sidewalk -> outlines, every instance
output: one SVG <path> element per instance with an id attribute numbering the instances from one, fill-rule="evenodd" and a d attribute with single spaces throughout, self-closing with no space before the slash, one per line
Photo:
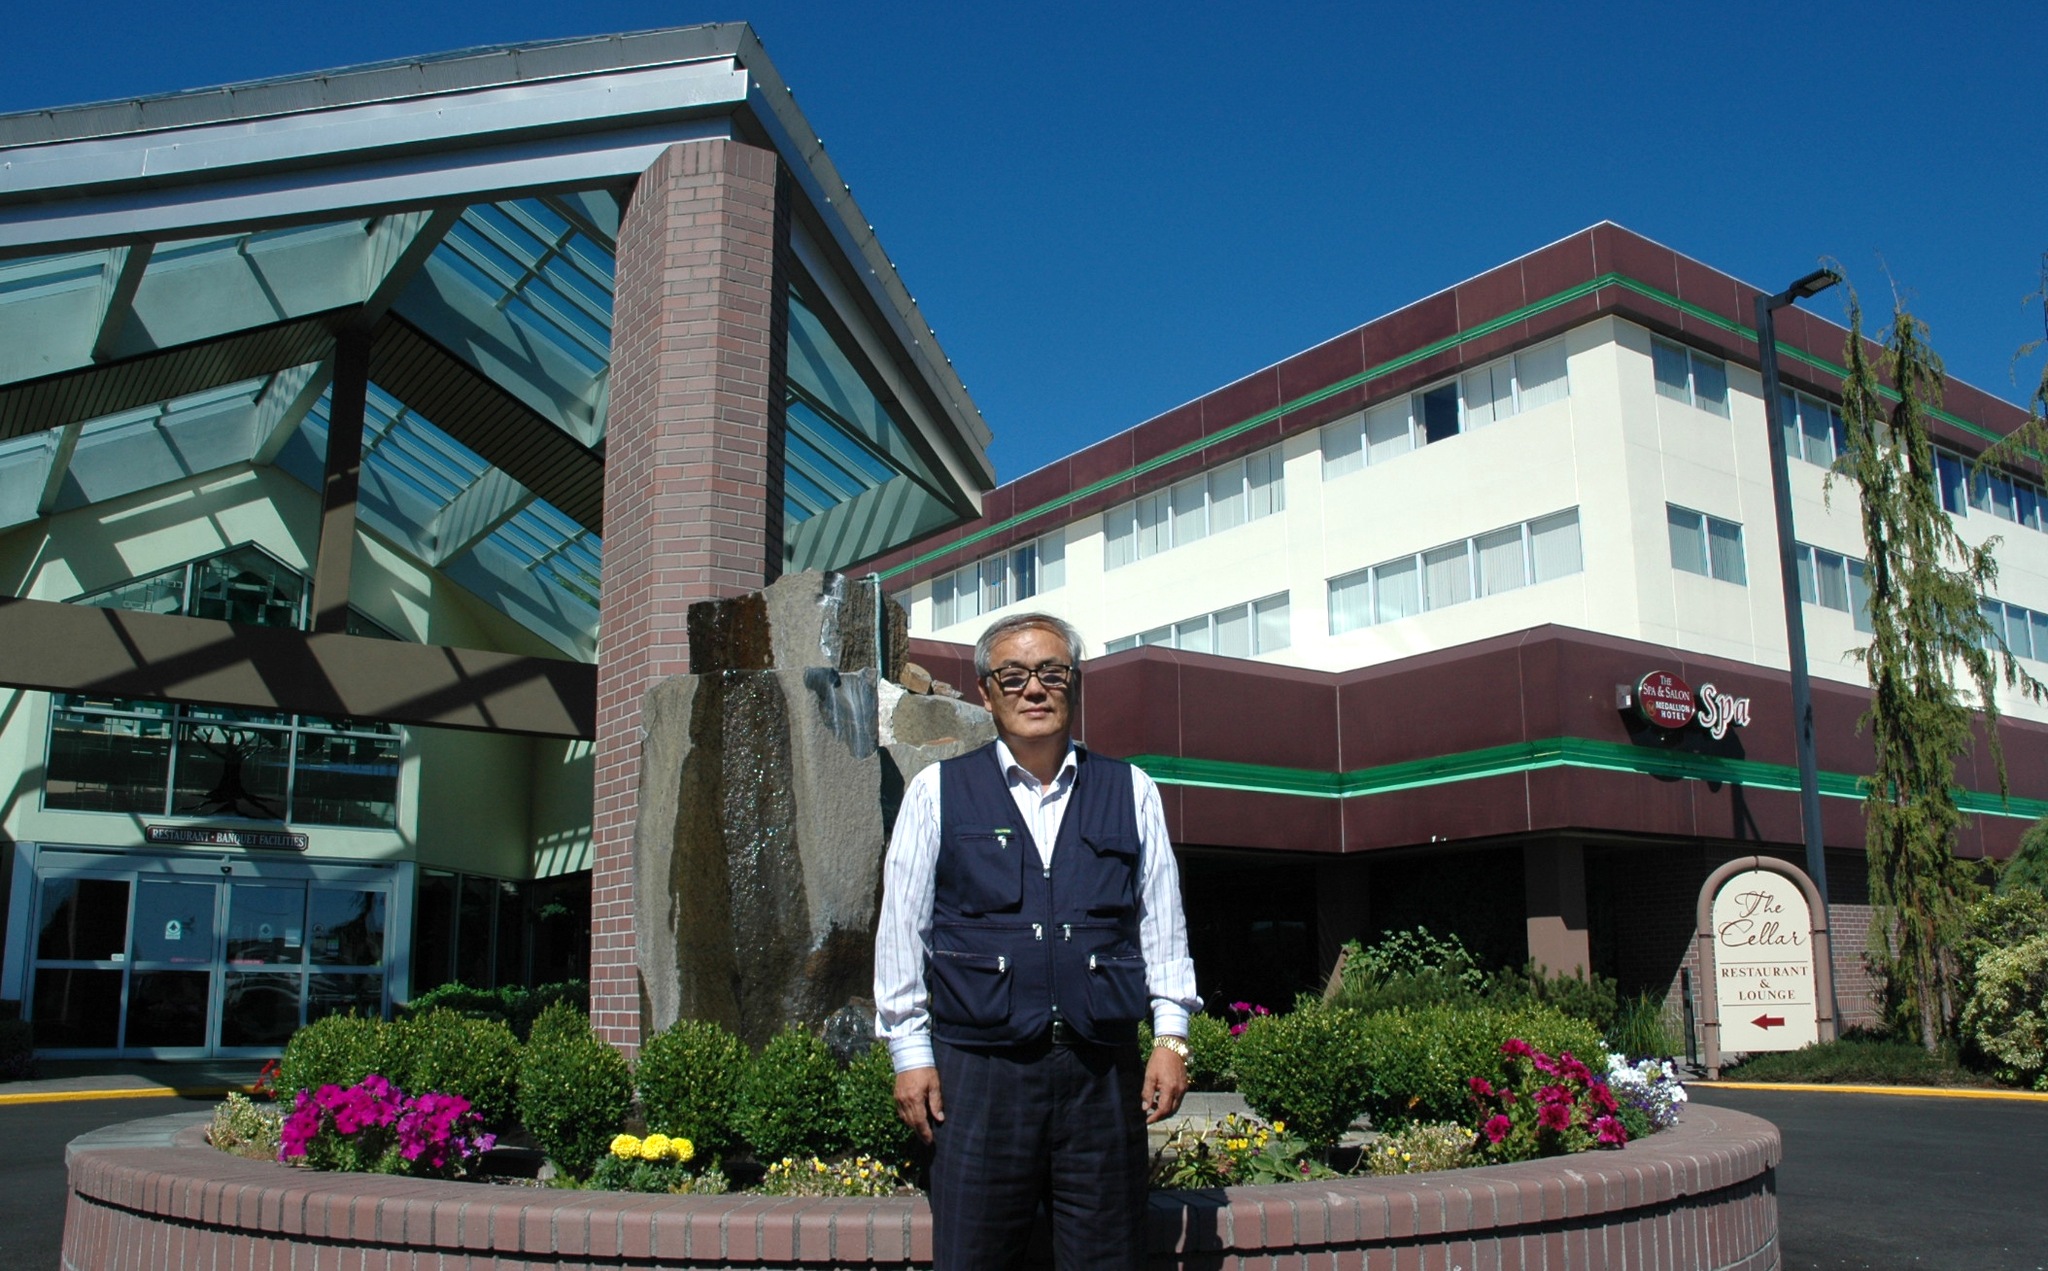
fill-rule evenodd
<path id="1" fill-rule="evenodd" d="M 40 1060 L 35 1079 L 0 1083 L 0 1106 L 95 1099 L 168 1097 L 216 1098 L 232 1090 L 246 1090 L 256 1081 L 265 1061 L 258 1059 L 224 1059 L 180 1061 L 137 1059 L 111 1059 L 103 1060 Z"/>

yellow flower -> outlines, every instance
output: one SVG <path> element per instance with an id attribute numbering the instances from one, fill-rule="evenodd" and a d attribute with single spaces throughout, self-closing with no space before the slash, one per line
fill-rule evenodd
<path id="1" fill-rule="evenodd" d="M 666 1159 L 670 1153 L 671 1142 L 668 1136 L 657 1132 L 646 1137 L 639 1142 L 639 1154 L 642 1160 L 659 1161 Z"/>
<path id="2" fill-rule="evenodd" d="M 693 1142 L 686 1138 L 675 1138 L 670 1140 L 671 1155 L 677 1162 L 688 1162 L 694 1158 L 695 1151 Z"/>
<path id="3" fill-rule="evenodd" d="M 621 1159 L 633 1159 L 641 1151 L 641 1140 L 632 1134 L 621 1133 L 612 1140 L 610 1150 L 613 1155 Z"/>
<path id="4" fill-rule="evenodd" d="M 1274 1121 L 1271 1128 L 1273 1132 L 1284 1134 L 1286 1127 L 1284 1121 Z"/>

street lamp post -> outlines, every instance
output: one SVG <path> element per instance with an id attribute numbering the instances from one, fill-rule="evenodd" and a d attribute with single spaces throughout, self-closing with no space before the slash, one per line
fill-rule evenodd
<path id="1" fill-rule="evenodd" d="M 1841 281 L 1837 273 L 1822 268 L 1798 280 L 1780 294 L 1758 297 L 1755 305 L 1780 567 L 1788 645 L 1803 837 L 1807 870 L 1821 898 L 1823 923 L 1832 931 L 1828 910 L 1828 891 L 1817 775 L 1815 731 L 1793 521 L 1784 420 L 1781 416 L 1779 365 L 1775 335 L 1775 311 L 1828 289 Z M 1828 1003 L 1830 1020 L 1839 1023 L 1839 1011 L 1836 1002 Z M 1828 975 L 1831 992 L 1834 976 Z"/>

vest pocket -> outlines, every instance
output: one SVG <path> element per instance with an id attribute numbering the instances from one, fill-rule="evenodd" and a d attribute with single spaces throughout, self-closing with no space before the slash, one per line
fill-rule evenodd
<path id="1" fill-rule="evenodd" d="M 1022 903 L 1022 854 L 1028 847 L 1021 835 L 961 832 L 939 853 L 938 880 L 941 900 L 949 900 L 965 915 L 1016 911 Z"/>
<path id="2" fill-rule="evenodd" d="M 1139 845 L 1137 838 L 1127 834 L 1085 835 L 1084 840 L 1091 849 L 1092 877 L 1084 893 L 1089 898 L 1088 913 L 1101 916 L 1124 915 L 1135 911 Z"/>
<path id="3" fill-rule="evenodd" d="M 1088 989 L 1091 1012 L 1097 1021 L 1134 1021 L 1146 1018 L 1150 1001 L 1142 956 L 1101 954 L 1091 954 L 1088 961 Z"/>
<path id="4" fill-rule="evenodd" d="M 1006 956 L 933 949 L 928 962 L 932 1014 L 937 1021 L 984 1028 L 1000 1024 L 1009 1019 L 1012 981 Z"/>

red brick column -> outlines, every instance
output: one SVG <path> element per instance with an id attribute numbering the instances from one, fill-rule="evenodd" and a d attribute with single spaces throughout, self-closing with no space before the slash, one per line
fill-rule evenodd
<path id="1" fill-rule="evenodd" d="M 779 164 L 774 153 L 727 139 L 676 144 L 642 175 L 623 219 L 618 240 L 606 468 L 593 838 L 591 1016 L 601 1035 L 631 1050 L 639 1041 L 640 993 L 636 969 L 632 864 L 643 696 L 656 682 L 689 669 L 685 613 L 692 601 L 753 591 L 771 580 L 779 565 L 781 545 L 778 360 L 775 355 Z"/>

